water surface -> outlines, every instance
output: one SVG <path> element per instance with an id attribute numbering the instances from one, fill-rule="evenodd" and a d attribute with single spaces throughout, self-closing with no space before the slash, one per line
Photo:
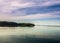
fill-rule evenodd
<path id="1" fill-rule="evenodd" d="M 51 27 L 47 26 L 37 26 L 33 27 L 0 27 L 0 42 L 5 43 L 5 42 L 8 43 L 6 42 L 11 43 L 21 43 L 19 42 L 24 43 L 29 43 L 29 41 L 32 43 L 32 42 L 35 43 L 36 40 L 36 43 L 38 42 L 38 43 L 42 42 L 40 43 L 44 43 L 44 41 L 45 39 L 46 41 L 45 42 L 48 43 L 50 43 L 51 40 L 53 43 L 56 43 L 54 42 L 59 43 L 60 39 L 60 27 L 53 27 L 49 26 Z M 22 42 L 24 41 L 26 41 L 27 42 Z M 7 41 L 7 39 L 8 39 L 8 40 Z M 13 39 L 14 39 L 14 40 L 13 41 Z M 59 41 L 57 41 L 57 40 L 58 40 Z M 23 41 L 22 41 L 22 40 L 23 40 Z"/>

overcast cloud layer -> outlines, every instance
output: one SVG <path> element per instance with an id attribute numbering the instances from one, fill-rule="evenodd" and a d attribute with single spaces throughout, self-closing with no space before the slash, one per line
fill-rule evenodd
<path id="1" fill-rule="evenodd" d="M 57 17 L 59 21 L 60 19 L 60 0 L 0 0 L 0 20 L 19 20 L 32 19 L 43 19 L 47 18 L 52 19 L 50 18 L 56 19 Z"/>

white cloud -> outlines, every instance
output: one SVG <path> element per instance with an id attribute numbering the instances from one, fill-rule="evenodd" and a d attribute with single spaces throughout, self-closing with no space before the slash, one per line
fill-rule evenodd
<path id="1" fill-rule="evenodd" d="M 33 6 L 34 3 L 27 3 L 29 2 L 25 3 L 24 3 L 12 2 L 10 5 L 13 7 L 19 8 L 23 8 Z"/>
<path id="2" fill-rule="evenodd" d="M 19 16 L 11 17 L 11 19 L 16 20 L 20 20 L 31 19 L 39 19 L 50 18 L 60 18 L 60 16 L 59 15 L 55 16 L 53 14 L 47 13 L 49 14 L 39 14 L 31 15 L 23 16 Z"/>
<path id="3" fill-rule="evenodd" d="M 8 0 L 10 1 L 0 0 L 1 4 L 0 2 L 0 9 L 1 13 L 10 13 L 14 10 L 20 8 L 30 7 L 33 6 L 34 3 L 26 2 L 23 1 L 22 3 L 22 0 L 11 0 L 13 1 Z M 20 4 L 20 2 L 21 2 L 21 3 Z M 24 2 L 24 3 L 23 4 L 23 2 Z"/>

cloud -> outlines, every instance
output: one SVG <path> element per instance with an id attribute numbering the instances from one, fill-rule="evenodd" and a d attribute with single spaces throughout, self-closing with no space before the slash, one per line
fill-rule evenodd
<path id="1" fill-rule="evenodd" d="M 33 3 L 27 3 L 29 2 L 23 3 L 19 3 L 19 0 L 14 0 L 7 2 L 3 0 L 3 2 L 2 0 L 0 4 L 1 8 L 0 6 L 1 12 L 6 13 L 12 12 L 11 11 L 16 9 L 19 8 L 23 8 L 27 7 L 32 6 Z"/>
<path id="2" fill-rule="evenodd" d="M 56 18 L 60 18 L 60 16 L 59 15 L 55 16 L 57 15 L 54 16 L 53 14 L 47 13 L 49 14 L 38 14 L 32 15 L 20 16 L 15 16 L 11 17 L 11 20 L 16 20 L 14 21 L 21 20 L 27 20 L 38 19 L 51 19 L 55 18 L 56 20 Z M 60 19 L 58 19 L 58 20 L 59 20 Z"/>
<path id="3" fill-rule="evenodd" d="M 41 18 L 39 19 L 44 18 L 60 18 L 60 12 L 59 14 L 60 10 L 60 0 L 0 0 L 0 20 L 14 20 L 27 19 L 38 19 Z"/>
<path id="4" fill-rule="evenodd" d="M 15 11 L 14 9 L 15 12 L 18 11 L 16 12 L 21 11 L 25 11 L 27 15 L 28 14 L 32 14 L 41 13 L 48 13 L 55 12 L 56 10 L 56 12 L 60 11 L 60 4 L 55 4 L 57 5 L 47 6 L 43 7 L 37 6 L 24 8 L 19 9 Z"/>

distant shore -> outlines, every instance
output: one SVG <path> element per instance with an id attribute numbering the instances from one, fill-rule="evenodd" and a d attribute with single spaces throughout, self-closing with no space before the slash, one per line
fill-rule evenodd
<path id="1" fill-rule="evenodd" d="M 0 21 L 0 27 L 34 27 L 35 25 L 31 23 L 22 23 L 10 22 L 4 21 Z"/>
<path id="2" fill-rule="evenodd" d="M 60 27 L 59 25 L 35 25 L 38 26 L 43 26 L 54 27 Z"/>

